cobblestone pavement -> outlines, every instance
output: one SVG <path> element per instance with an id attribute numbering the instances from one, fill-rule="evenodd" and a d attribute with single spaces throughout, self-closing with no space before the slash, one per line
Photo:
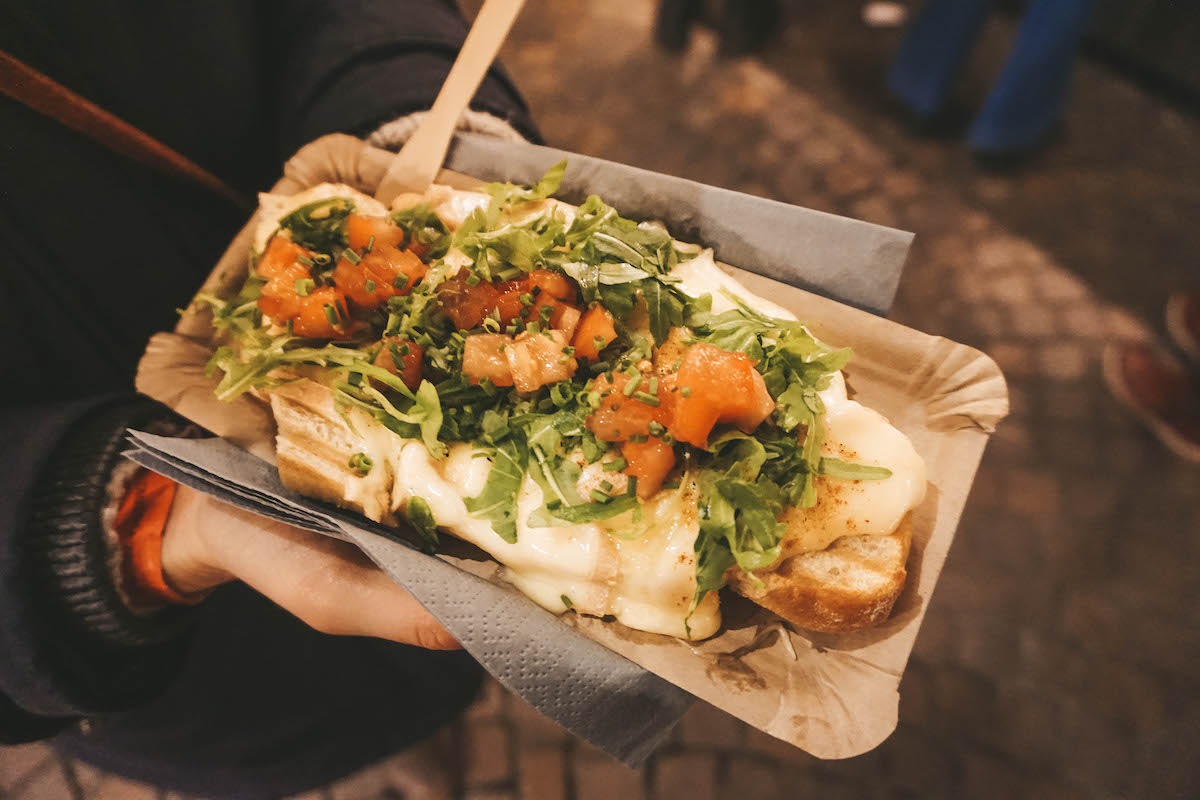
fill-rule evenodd
<path id="1" fill-rule="evenodd" d="M 902 685 L 899 730 L 873 753 L 840 762 L 820 762 L 701 703 L 687 715 L 668 745 L 641 770 L 629 770 L 566 734 L 493 684 L 455 732 L 464 759 L 453 794 L 476 800 L 787 798 L 954 797 L 1050 798 L 1183 797 L 1200 795 L 1200 715 L 1198 573 L 1200 546 L 1200 470 L 1171 458 L 1122 414 L 1100 385 L 1098 359 L 1105 341 L 1148 338 L 1161 324 L 1149 316 L 1175 281 L 1198 277 L 1200 190 L 1200 125 L 1129 88 L 1095 65 L 1084 68 L 1065 136 L 1044 163 L 1014 177 L 980 176 L 955 147 L 909 140 L 899 127 L 850 95 L 837 56 L 883 57 L 846 32 L 853 19 L 821 2 L 811 7 L 761 59 L 721 60 L 712 33 L 698 33 L 686 57 L 663 54 L 650 47 L 651 0 L 595 2 L 530 2 L 503 56 L 552 145 L 918 232 L 892 317 L 900 322 L 979 347 L 994 356 L 1009 377 L 1014 413 L 994 437 Z M 150 798 L 157 792 L 62 761 L 42 745 L 0 749 L 0 797 Z M 398 796 L 402 767 L 393 762 L 311 796 L 329 798 Z M 1175 259 L 1160 270 L 1149 257 Z"/>

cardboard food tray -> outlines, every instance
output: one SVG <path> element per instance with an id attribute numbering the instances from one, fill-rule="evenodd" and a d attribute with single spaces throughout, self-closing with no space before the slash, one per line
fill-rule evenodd
<path id="1" fill-rule="evenodd" d="M 722 598 L 725 623 L 719 635 L 699 643 L 635 631 L 611 621 L 566 614 L 548 636 L 565 636 L 570 628 L 765 732 L 823 758 L 843 758 L 863 753 L 883 741 L 897 726 L 899 684 L 990 432 L 1009 410 L 1003 375 L 991 359 L 970 347 L 912 330 L 867 312 L 748 271 L 727 267 L 747 288 L 793 311 L 830 345 L 853 345 L 855 356 L 845 374 L 854 397 L 883 414 L 910 438 L 928 466 L 929 487 L 924 503 L 915 510 L 907 585 L 889 620 L 869 631 L 843 635 L 822 634 L 781 626 L 772 614 L 737 598 Z M 717 257 L 725 261 L 730 252 L 754 259 L 755 268 L 879 310 L 889 305 L 911 235 L 774 203 L 793 213 L 791 227 L 760 232 L 761 241 L 750 245 L 743 230 L 727 237 L 728 219 L 747 215 L 726 213 L 743 196 L 703 186 L 721 200 L 705 208 L 705 192 L 677 186 L 658 199 L 669 213 L 654 215 L 649 208 L 631 209 L 612 197 L 615 164 L 571 155 L 565 186 L 568 200 L 580 201 L 583 193 L 594 189 L 629 217 L 664 219 L 678 238 L 717 246 Z M 252 454 L 273 462 L 274 426 L 268 407 L 246 394 L 229 404 L 217 401 L 202 368 L 216 346 L 208 312 L 192 304 L 172 332 L 155 335 L 138 369 L 137 388 Z M 273 192 L 288 194 L 325 181 L 345 183 L 370 193 L 386 169 L 391 154 L 337 134 L 314 142 L 292 157 Z M 546 147 L 465 141 L 458 144 L 458 160 L 479 177 L 532 182 L 562 154 Z M 239 288 L 246 274 L 254 218 L 234 240 L 202 288 L 225 296 Z M 468 572 L 499 582 L 496 565 L 468 557 L 440 556 Z M 818 254 L 814 268 L 788 275 L 789 254 Z M 437 182 L 467 188 L 479 184 L 477 179 L 444 170 Z M 863 272 L 873 264 L 887 264 L 877 281 L 862 283 Z M 659 187 L 679 180 L 647 173 Z M 538 707 L 570 727 L 575 727 L 543 705 Z M 632 168 L 618 167 L 627 181 Z M 542 610 L 527 600 L 532 615 Z M 502 158 L 490 165 L 479 160 Z"/>

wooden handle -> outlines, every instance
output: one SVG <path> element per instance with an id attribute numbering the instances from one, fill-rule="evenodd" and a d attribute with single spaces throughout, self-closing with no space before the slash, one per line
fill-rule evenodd
<path id="1" fill-rule="evenodd" d="M 0 49 L 0 92 L 117 152 L 165 173 L 180 176 L 223 196 L 244 210 L 252 210 L 255 206 L 248 198 L 205 169 L 171 148 Z"/>
<path id="2" fill-rule="evenodd" d="M 432 108 L 419 127 L 392 161 L 375 194 L 376 199 L 388 206 L 400 192 L 424 192 L 433 181 L 443 163 L 455 128 L 462 113 L 474 95 L 523 5 L 525 0 L 486 0 L 475 20 Z"/>

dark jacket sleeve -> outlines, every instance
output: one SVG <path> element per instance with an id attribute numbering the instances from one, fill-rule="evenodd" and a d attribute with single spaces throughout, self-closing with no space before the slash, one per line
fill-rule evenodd
<path id="1" fill-rule="evenodd" d="M 97 397 L 54 405 L 8 408 L 0 412 L 0 487 L 0 628 L 0 743 L 44 737 L 79 716 L 122 709 L 154 697 L 174 675 L 185 653 L 184 609 L 171 608 L 148 614 L 135 614 L 119 598 L 109 566 L 109 554 L 101 530 L 100 515 L 113 465 L 121 458 L 124 430 L 169 418 L 169 412 L 154 403 L 134 397 Z"/>
<path id="2" fill-rule="evenodd" d="M 274 99 L 281 155 L 287 157 L 304 144 L 326 133 L 346 132 L 362 136 L 403 114 L 430 108 L 465 38 L 467 26 L 452 0 L 339 0 L 336 4 L 319 0 L 276 0 L 266 25 L 264 53 L 270 90 L 266 94 Z M 509 121 L 521 134 L 535 141 L 540 140 L 518 91 L 501 68 L 491 68 L 470 106 Z"/>

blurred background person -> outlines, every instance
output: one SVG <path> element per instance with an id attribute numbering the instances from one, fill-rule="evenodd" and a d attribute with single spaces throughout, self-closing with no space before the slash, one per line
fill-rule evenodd
<path id="1" fill-rule="evenodd" d="M 972 149 L 981 159 L 1012 159 L 1026 155 L 1045 143 L 1062 114 L 1073 64 L 1092 5 L 1091 0 L 1030 0 L 1023 14 L 1008 60 L 996 79 L 987 100 L 972 123 L 966 137 Z M 915 16 L 888 75 L 888 88 L 919 124 L 933 122 L 943 110 L 990 12 L 993 0 L 929 0 Z"/>

